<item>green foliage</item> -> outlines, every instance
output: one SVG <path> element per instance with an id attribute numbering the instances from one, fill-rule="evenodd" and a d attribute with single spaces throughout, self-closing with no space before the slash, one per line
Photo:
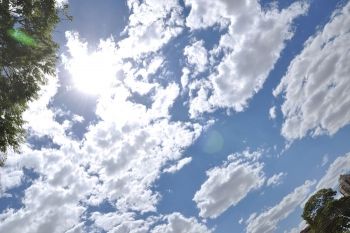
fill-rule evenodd
<path id="1" fill-rule="evenodd" d="M 336 191 L 329 189 L 321 189 L 309 199 L 305 205 L 304 210 L 302 216 L 312 229 L 311 232 L 324 233 L 343 233 L 350 232 L 350 197 L 343 197 L 339 199 L 335 199 Z"/>
<path id="2" fill-rule="evenodd" d="M 22 113 L 26 110 L 28 102 L 36 98 L 40 89 L 41 85 L 45 83 L 47 75 L 54 75 L 57 57 L 56 53 L 59 46 L 53 41 L 52 33 L 56 25 L 60 19 L 59 14 L 61 10 L 56 9 L 55 0 L 2 0 L 0 3 L 0 153 L 6 154 L 9 149 L 18 150 L 20 143 L 25 139 L 25 132 L 22 127 L 24 122 L 22 118 Z"/>

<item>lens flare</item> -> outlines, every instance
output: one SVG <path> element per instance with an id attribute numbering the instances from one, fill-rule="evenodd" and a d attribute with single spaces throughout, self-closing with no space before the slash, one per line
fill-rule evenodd
<path id="1" fill-rule="evenodd" d="M 28 46 L 35 47 L 37 44 L 35 40 L 35 39 L 28 35 L 24 32 L 18 29 L 9 29 L 8 32 L 9 36 L 18 42 L 24 45 Z"/>
<path id="2" fill-rule="evenodd" d="M 221 133 L 215 130 L 211 131 L 210 131 L 206 139 L 203 149 L 204 152 L 210 154 L 216 153 L 220 152 L 223 148 L 224 144 L 224 139 Z"/>

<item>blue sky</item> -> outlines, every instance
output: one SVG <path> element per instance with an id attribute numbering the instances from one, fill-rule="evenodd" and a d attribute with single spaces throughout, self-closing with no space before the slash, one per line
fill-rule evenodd
<path id="1" fill-rule="evenodd" d="M 337 188 L 338 175 L 350 171 L 350 145 L 348 141 L 350 130 L 350 76 L 350 3 L 346 1 L 293 1 L 221 0 L 217 1 L 193 0 L 139 0 L 118 1 L 68 0 L 69 10 L 74 20 L 61 22 L 55 30 L 54 37 L 60 46 L 57 73 L 41 91 L 39 99 L 32 102 L 24 115 L 28 137 L 19 154 L 9 153 L 6 165 L 1 171 L 0 216 L 0 232 L 37 232 L 192 233 L 223 233 L 232 232 L 265 233 L 275 232 L 288 233 L 299 232 L 305 225 L 301 218 L 303 204 L 312 193 L 321 188 Z"/>

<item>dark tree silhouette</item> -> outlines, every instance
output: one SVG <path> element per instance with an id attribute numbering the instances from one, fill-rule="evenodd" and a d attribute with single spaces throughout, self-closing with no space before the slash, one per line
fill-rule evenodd
<path id="1" fill-rule="evenodd" d="M 22 118 L 22 113 L 26 110 L 28 102 L 36 98 L 40 89 L 41 85 L 45 83 L 47 75 L 51 75 L 55 74 L 55 66 L 57 58 L 56 54 L 58 46 L 53 40 L 52 33 L 56 25 L 60 20 L 59 16 L 61 12 L 66 12 L 67 6 L 61 9 L 57 9 L 55 0 L 1 0 L 0 3 L 0 151 L 3 163 L 6 153 L 9 149 L 18 150 L 20 144 L 25 138 L 25 132 L 22 126 L 24 122 Z"/>

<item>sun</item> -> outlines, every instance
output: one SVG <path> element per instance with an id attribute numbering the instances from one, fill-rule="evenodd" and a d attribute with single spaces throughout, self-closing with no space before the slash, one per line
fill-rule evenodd
<path id="1" fill-rule="evenodd" d="M 87 94 L 95 95 L 99 95 L 105 92 L 112 84 L 113 79 L 115 76 L 115 70 L 110 57 L 103 56 L 103 53 L 95 53 L 91 54 L 82 54 L 78 57 L 74 57 L 69 63 L 69 70 L 74 85 L 78 90 L 83 92 Z"/>

